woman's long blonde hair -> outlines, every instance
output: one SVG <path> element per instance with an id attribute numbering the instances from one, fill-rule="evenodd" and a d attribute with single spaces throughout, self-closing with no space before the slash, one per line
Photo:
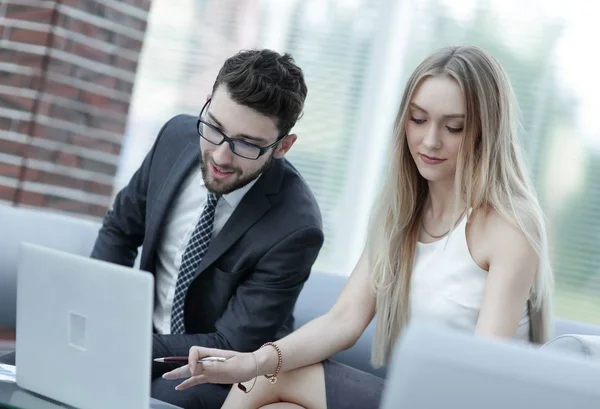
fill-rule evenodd
<path id="1" fill-rule="evenodd" d="M 460 198 L 464 199 L 468 209 L 493 209 L 508 220 L 515 221 L 539 256 L 536 280 L 530 294 L 529 309 L 532 343 L 543 343 L 549 335 L 550 315 L 550 303 L 553 281 L 549 260 L 544 217 L 525 167 L 520 148 L 516 98 L 506 73 L 495 59 L 478 47 L 462 46 L 441 49 L 428 57 L 418 66 L 408 81 L 395 122 L 387 171 L 380 195 L 374 207 L 369 229 L 367 244 L 372 280 L 376 294 L 377 327 L 372 354 L 372 364 L 382 366 L 390 356 L 396 340 L 409 318 L 410 281 L 420 227 L 421 216 L 428 189 L 427 182 L 419 173 L 408 149 L 405 127 L 408 116 L 408 107 L 415 89 L 424 78 L 437 75 L 447 75 L 457 81 L 463 92 L 466 112 L 465 133 L 458 156 L 455 180 L 456 212 Z"/>

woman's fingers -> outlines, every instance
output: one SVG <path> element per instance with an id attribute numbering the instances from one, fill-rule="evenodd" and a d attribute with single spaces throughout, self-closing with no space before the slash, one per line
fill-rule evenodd
<path id="1" fill-rule="evenodd" d="M 187 378 L 191 376 L 196 376 L 202 374 L 204 369 L 202 362 L 196 364 L 194 369 L 191 369 L 190 365 L 185 365 L 166 373 L 161 376 L 165 379 L 174 379 Z"/>
<path id="2" fill-rule="evenodd" d="M 205 377 L 205 381 L 211 383 L 219 383 L 230 384 L 247 381 L 254 378 L 256 375 L 255 361 L 251 354 L 241 354 L 232 358 L 231 358 L 224 362 L 206 362 L 202 363 L 202 373 Z"/>
<path id="3" fill-rule="evenodd" d="M 193 386 L 204 383 L 207 383 L 206 376 L 202 374 L 203 375 L 201 375 L 194 376 L 187 379 L 178 385 L 177 385 L 175 389 L 179 391 L 182 390 L 186 389 Z"/>
<path id="4" fill-rule="evenodd" d="M 196 358 L 199 359 L 210 356 L 228 358 L 230 358 L 238 354 L 238 352 L 227 350 L 217 349 L 194 346 L 190 348 L 190 355 L 193 353 Z"/>
<path id="5" fill-rule="evenodd" d="M 253 378 L 256 373 L 256 363 L 252 354 L 241 354 L 231 351 L 218 350 L 199 347 L 192 347 L 189 354 L 188 365 L 183 366 L 167 373 L 162 376 L 166 379 L 175 379 L 188 378 L 176 387 L 177 390 L 182 390 L 201 383 L 231 384 L 246 381 Z M 199 362 L 200 359 L 208 356 L 225 357 L 226 361 L 222 362 L 218 361 L 209 361 Z"/>
<path id="6" fill-rule="evenodd" d="M 238 352 L 217 349 L 200 347 L 195 346 L 190 348 L 188 359 L 188 364 L 191 371 L 191 374 L 195 374 L 197 369 L 198 361 L 203 358 L 208 357 L 222 357 L 228 359 L 236 355 Z"/>
<path id="7" fill-rule="evenodd" d="M 189 365 L 185 365 L 185 366 L 180 367 L 173 370 L 162 375 L 163 379 L 174 379 L 187 378 L 191 376 Z"/>
<path id="8" fill-rule="evenodd" d="M 228 373 L 227 369 L 228 365 L 228 362 L 205 362 L 200 364 L 202 368 L 201 372 L 207 382 L 216 383 L 220 383 L 224 380 L 227 381 L 226 377 Z"/>
<path id="9" fill-rule="evenodd" d="M 195 374 L 197 370 L 198 361 L 202 356 L 206 356 L 207 355 L 202 355 L 206 349 L 207 348 L 197 347 L 191 347 L 189 352 L 188 361 L 188 365 L 190 372 L 191 376 Z"/>

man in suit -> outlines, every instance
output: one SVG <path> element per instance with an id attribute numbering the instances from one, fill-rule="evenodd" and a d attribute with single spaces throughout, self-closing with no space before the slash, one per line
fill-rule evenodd
<path id="1" fill-rule="evenodd" d="M 127 186 L 117 195 L 112 208 L 106 215 L 91 257 L 129 266 L 133 265 L 137 255 L 138 247 L 142 246 L 140 268 L 153 274 L 156 282 L 153 357 L 186 356 L 193 345 L 244 351 L 254 350 L 265 342 L 282 337 L 293 330 L 293 307 L 323 243 L 322 220 L 315 198 L 297 171 L 284 157 L 296 140 L 296 135 L 289 133 L 302 111 L 307 92 L 302 72 L 290 56 L 267 50 L 243 51 L 228 59 L 221 69 L 199 117 L 178 115 L 164 125 L 151 150 Z M 160 378 L 161 374 L 171 369 L 170 365 L 153 363 L 152 396 L 186 408 L 221 408 L 230 386 L 204 385 L 189 391 L 174 391 L 177 382 Z"/>

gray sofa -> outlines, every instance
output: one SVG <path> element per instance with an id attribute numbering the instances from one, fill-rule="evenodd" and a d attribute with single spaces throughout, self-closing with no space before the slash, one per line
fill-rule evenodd
<path id="1" fill-rule="evenodd" d="M 16 308 L 16 276 L 19 242 L 26 241 L 82 255 L 90 254 L 99 227 L 98 223 L 61 214 L 57 214 L 46 211 L 24 208 L 18 208 L 0 205 L 0 279 L 0 326 L 15 326 Z M 304 288 L 297 303 L 295 313 L 297 327 L 324 313 L 333 305 L 345 282 L 345 277 L 328 274 L 315 271 L 311 275 Z M 555 323 L 555 336 L 559 337 L 547 347 L 583 356 L 598 356 L 586 335 L 600 335 L 600 327 L 565 320 L 557 319 Z M 385 377 L 387 368 L 374 369 L 369 362 L 371 341 L 373 337 L 374 327 L 373 322 L 353 347 L 336 355 L 334 359 L 353 367 Z"/>
<path id="2" fill-rule="evenodd" d="M 297 327 L 326 312 L 332 306 L 342 289 L 346 279 L 345 277 L 317 272 L 313 272 L 302 292 L 297 303 L 295 313 Z M 596 351 L 598 340 L 587 336 L 600 336 L 600 327 L 588 324 L 557 318 L 554 323 L 554 337 L 558 337 L 543 347 L 558 350 L 577 355 L 596 356 L 600 355 Z M 333 358 L 346 364 L 377 375 L 385 378 L 386 368 L 374 369 L 369 363 L 371 343 L 374 333 L 374 322 L 372 322 L 355 345 L 350 349 L 338 354 Z"/>
<path id="3" fill-rule="evenodd" d="M 29 242 L 76 254 L 86 255 L 90 254 L 100 226 L 98 223 L 66 215 L 28 208 L 23 208 L 0 205 L 0 326 L 14 327 L 16 318 L 16 287 L 19 243 L 23 241 Z"/>

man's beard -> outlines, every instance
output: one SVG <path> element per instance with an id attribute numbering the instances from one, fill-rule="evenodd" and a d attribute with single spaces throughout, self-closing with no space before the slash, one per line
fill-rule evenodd
<path id="1" fill-rule="evenodd" d="M 209 152 L 205 152 L 202 154 L 201 167 L 202 176 L 206 187 L 210 192 L 221 195 L 228 194 L 245 186 L 260 176 L 273 162 L 273 158 L 272 154 L 262 167 L 247 175 L 243 175 L 243 172 L 239 168 L 219 166 L 219 169 L 228 172 L 234 172 L 228 177 L 232 180 L 221 182 L 214 179 L 208 167 L 210 163 L 214 164 Z"/>

